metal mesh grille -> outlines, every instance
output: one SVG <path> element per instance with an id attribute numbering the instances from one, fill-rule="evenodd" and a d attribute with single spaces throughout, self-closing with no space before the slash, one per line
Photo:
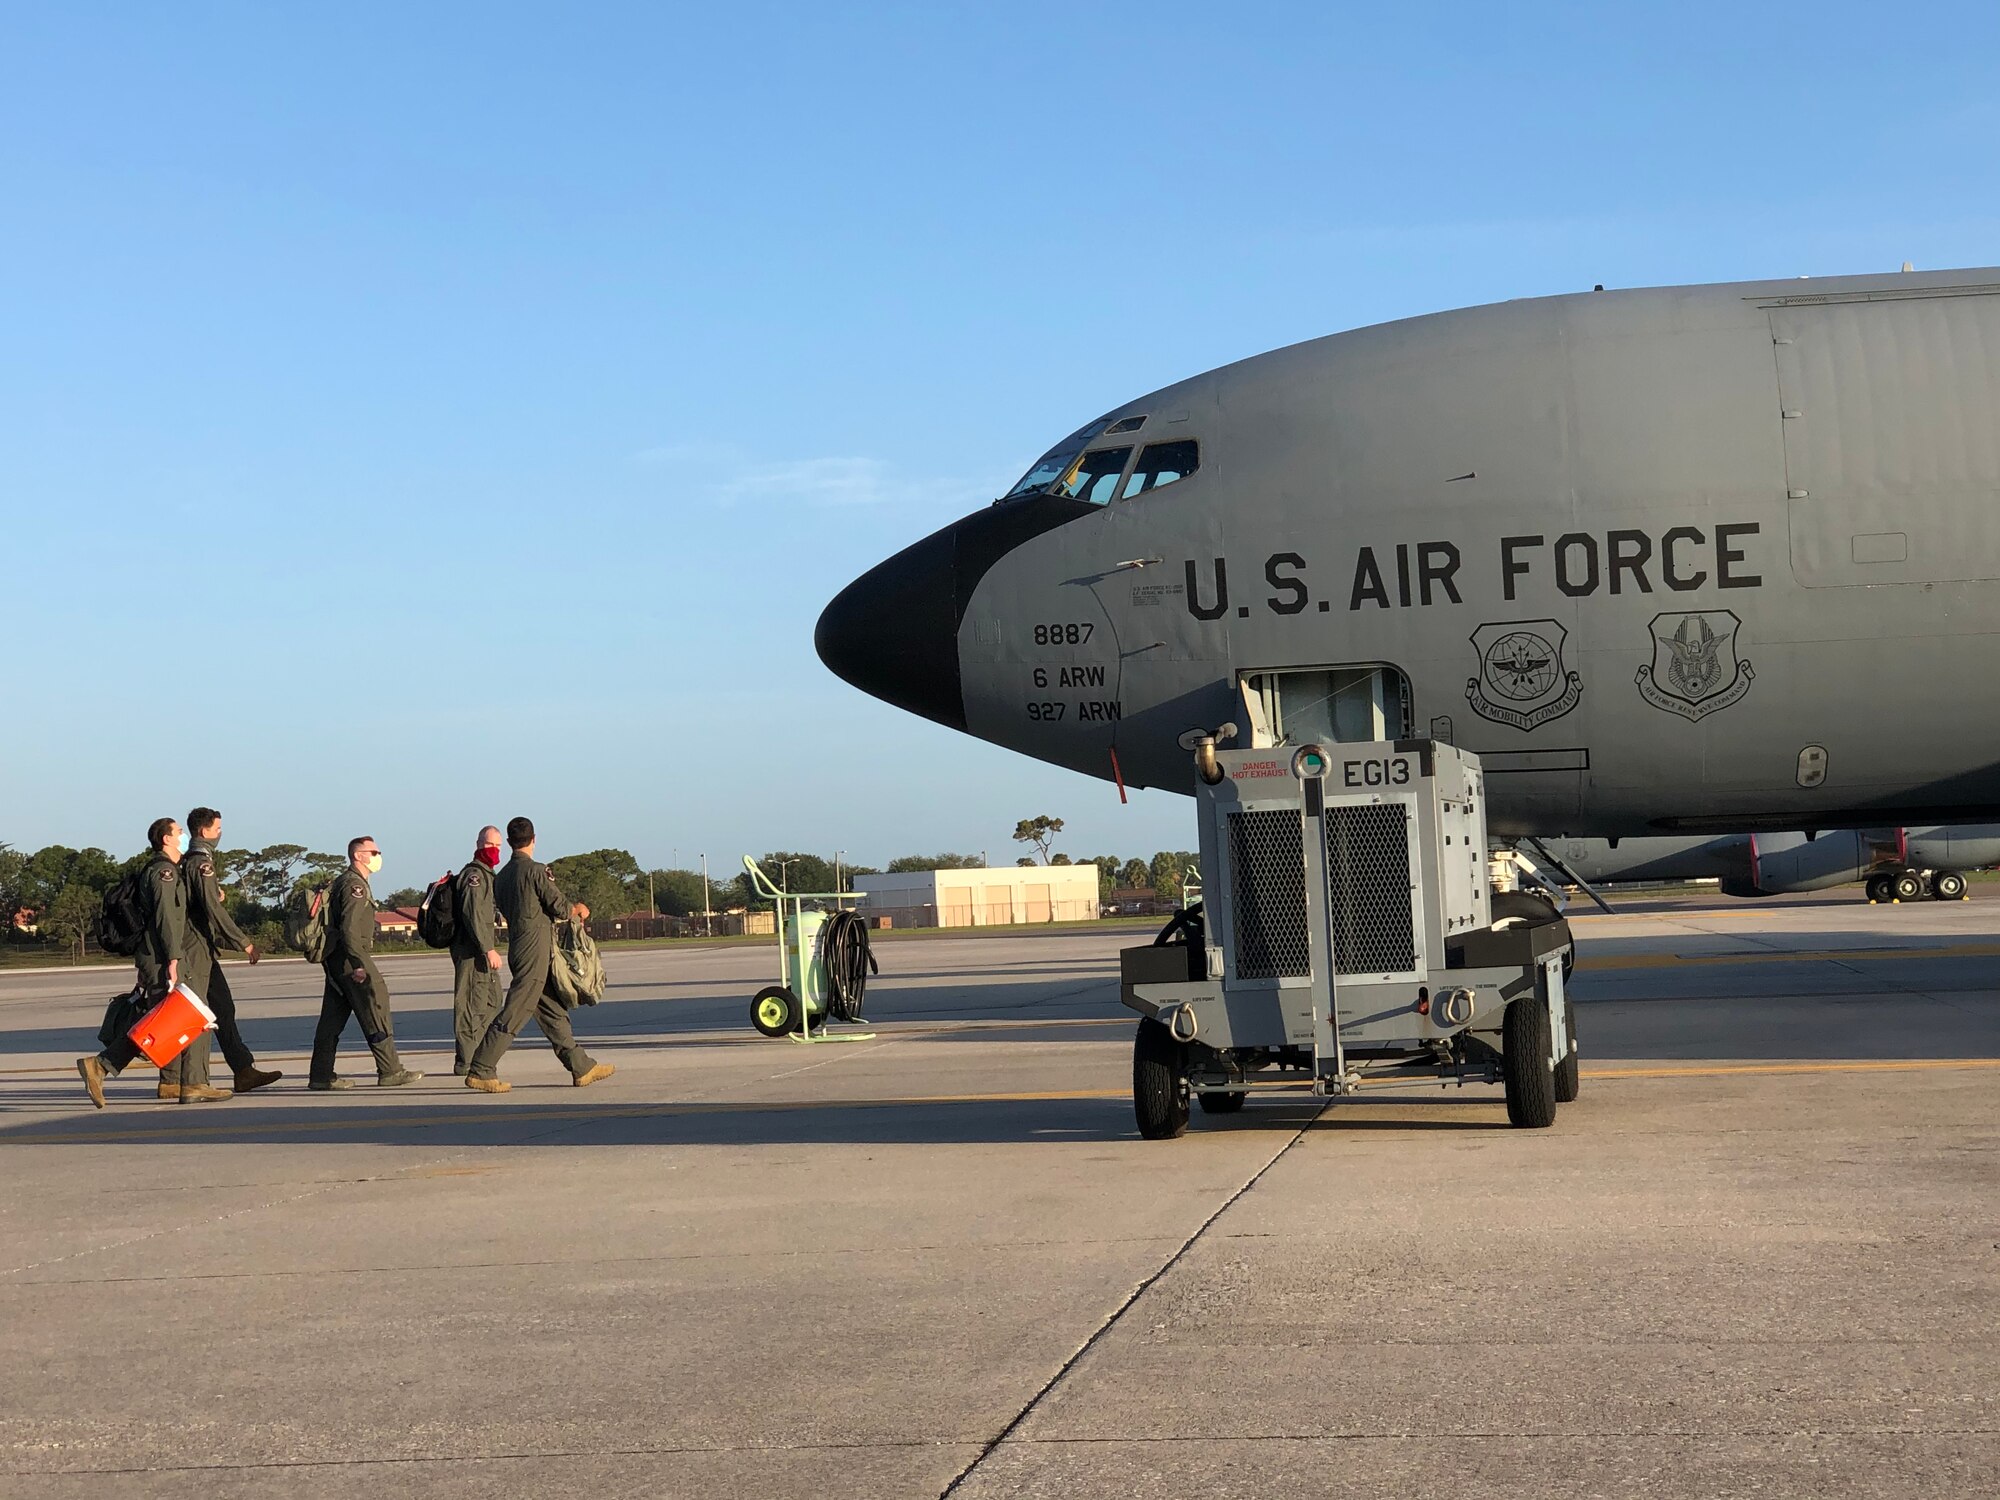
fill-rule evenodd
<path id="1" fill-rule="evenodd" d="M 1327 867 L 1337 974 L 1399 974 L 1416 968 L 1408 831 L 1409 807 L 1401 802 L 1328 807 L 1325 812 Z"/>
<path id="2" fill-rule="evenodd" d="M 1228 818 L 1233 944 L 1236 978 L 1257 979 L 1304 975 L 1311 972 L 1305 894 L 1302 820 L 1299 813 L 1281 809 L 1237 812 Z"/>

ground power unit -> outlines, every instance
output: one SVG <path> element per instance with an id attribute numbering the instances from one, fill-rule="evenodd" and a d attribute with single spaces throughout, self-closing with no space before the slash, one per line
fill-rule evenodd
<path id="1" fill-rule="evenodd" d="M 1573 1010 L 1563 984 L 1571 933 L 1562 919 L 1494 921 L 1489 885 L 1483 773 L 1475 754 L 1417 739 L 1223 751 L 1204 739 L 1195 747 L 1203 908 L 1177 917 L 1152 945 L 1121 954 L 1121 998 L 1141 1015 L 1134 1051 L 1134 1099 L 1139 1128 L 1148 1139 L 1178 1136 L 1186 1129 L 1192 1098 L 1208 1113 L 1233 1112 L 1253 1097 L 1286 1090 L 1341 1097 L 1386 1080 L 1503 1083 L 1509 1118 L 1516 1126 L 1545 1127 L 1579 1086 Z"/>

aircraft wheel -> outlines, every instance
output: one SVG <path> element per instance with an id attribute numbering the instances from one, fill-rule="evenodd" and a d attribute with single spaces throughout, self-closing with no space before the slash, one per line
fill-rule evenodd
<path id="1" fill-rule="evenodd" d="M 1552 1040 L 1546 1001 L 1532 994 L 1512 1001 L 1504 1012 L 1502 1069 L 1508 1117 L 1514 1127 L 1545 1128 L 1553 1123 L 1556 1109 L 1555 1072 L 1548 1060 Z"/>
<path id="2" fill-rule="evenodd" d="M 1242 1111 L 1247 1098 L 1247 1091 L 1231 1091 L 1224 1093 L 1203 1092 L 1195 1096 L 1200 1107 L 1204 1113 L 1214 1115 L 1236 1114 Z"/>
<path id="3" fill-rule="evenodd" d="M 1529 892 L 1528 891 L 1494 892 L 1489 900 L 1494 927 L 1522 925 L 1539 926 L 1565 920 L 1550 901 Z M 1573 947 L 1564 957 L 1563 972 L 1566 982 L 1574 968 L 1575 952 Z"/>
<path id="4" fill-rule="evenodd" d="M 1554 1070 L 1554 1098 L 1557 1103 L 1568 1103 L 1576 1100 L 1580 1090 L 1580 1052 L 1576 1028 L 1573 1001 L 1565 994 L 1565 1027 L 1569 1042 L 1569 1052 Z"/>
<path id="5" fill-rule="evenodd" d="M 1885 875 L 1870 876 L 1866 883 L 1866 892 L 1868 901 L 1877 903 L 1890 901 L 1892 894 L 1892 878 Z"/>
<path id="6" fill-rule="evenodd" d="M 1135 1037 L 1133 1064 L 1133 1088 L 1136 1123 L 1143 1138 L 1151 1140 L 1179 1138 L 1187 1129 L 1190 1113 L 1190 1091 L 1185 1074 L 1185 1050 L 1160 1023 L 1149 1018 L 1140 1020 Z"/>
<path id="7" fill-rule="evenodd" d="M 1922 899 L 1926 893 L 1925 883 L 1921 876 L 1912 871 L 1903 871 L 1892 877 L 1891 891 L 1893 898 L 1900 902 L 1908 902 Z"/>
<path id="8" fill-rule="evenodd" d="M 788 988 L 773 986 L 760 991 L 752 1001 L 751 1018 L 755 1029 L 765 1036 L 774 1038 L 784 1036 L 798 1027 L 799 1003 Z"/>
<path id="9" fill-rule="evenodd" d="M 1965 899 L 1967 891 L 1967 881 L 1963 875 L 1954 871 L 1941 871 L 1933 876 L 1931 884 L 1931 893 L 1934 898 L 1940 900 L 1955 901 Z"/>

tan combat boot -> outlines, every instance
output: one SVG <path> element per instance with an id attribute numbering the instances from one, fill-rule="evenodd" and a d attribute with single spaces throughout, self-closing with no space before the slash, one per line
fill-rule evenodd
<path id="1" fill-rule="evenodd" d="M 217 1088 L 207 1084 L 183 1084 L 178 1091 L 178 1098 L 180 1103 L 226 1101 L 233 1097 L 231 1091 Z"/>
<path id="2" fill-rule="evenodd" d="M 86 1087 L 89 1096 L 95 1108 L 104 1109 L 106 1104 L 103 1088 L 106 1071 L 101 1059 L 94 1055 L 77 1059 L 77 1069 Z"/>
<path id="3" fill-rule="evenodd" d="M 574 1078 L 574 1087 L 585 1087 L 610 1076 L 615 1072 L 614 1066 L 607 1063 L 597 1063 L 585 1073 Z"/>
<path id="4" fill-rule="evenodd" d="M 512 1086 L 506 1081 L 497 1078 L 484 1078 L 468 1074 L 463 1081 L 468 1089 L 494 1094 L 509 1092 Z"/>

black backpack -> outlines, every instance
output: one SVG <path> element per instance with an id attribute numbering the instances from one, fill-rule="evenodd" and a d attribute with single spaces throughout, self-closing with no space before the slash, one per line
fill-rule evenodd
<path id="1" fill-rule="evenodd" d="M 417 934 L 432 949 L 448 949 L 456 938 L 458 929 L 455 876 L 449 873 L 429 886 L 419 909 L 417 920 Z"/>
<path id="2" fill-rule="evenodd" d="M 147 924 L 141 893 L 144 869 L 125 874 L 104 895 L 96 931 L 97 944 L 109 955 L 134 956 L 143 940 Z"/>

